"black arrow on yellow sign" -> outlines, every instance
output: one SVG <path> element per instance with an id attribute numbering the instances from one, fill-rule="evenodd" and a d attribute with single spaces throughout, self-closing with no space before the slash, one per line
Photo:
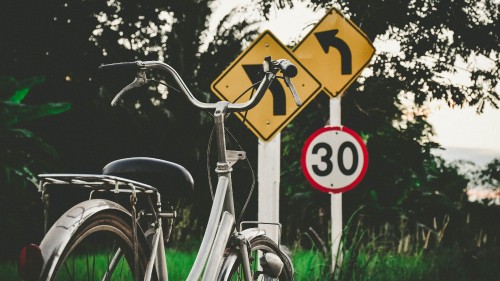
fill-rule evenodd
<path id="1" fill-rule="evenodd" d="M 336 36 L 339 30 L 335 29 L 331 30 L 314 33 L 321 46 L 325 52 L 325 53 L 329 53 L 329 48 L 332 47 L 336 48 L 340 52 L 341 58 L 341 75 L 347 75 L 352 73 L 352 57 L 350 49 L 348 45 L 341 39 Z"/>
<path id="2" fill-rule="evenodd" d="M 279 83 L 276 79 L 271 84 L 269 88 L 273 97 L 273 115 L 286 115 L 286 95 L 283 87 L 281 83 Z M 262 64 L 257 64 L 255 65 L 242 65 L 243 68 L 247 75 L 250 79 L 253 85 L 261 81 L 262 77 Z"/>

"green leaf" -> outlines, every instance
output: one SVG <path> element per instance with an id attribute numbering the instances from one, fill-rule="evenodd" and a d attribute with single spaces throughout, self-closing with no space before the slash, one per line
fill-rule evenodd
<path id="1" fill-rule="evenodd" d="M 26 79 L 17 82 L 15 94 L 10 98 L 10 101 L 16 103 L 20 103 L 26 96 L 31 88 L 44 82 L 45 78 L 40 76 L 37 76 Z"/>
<path id="2" fill-rule="evenodd" d="M 0 98 L 5 99 L 14 103 L 20 103 L 26 96 L 31 88 L 44 82 L 45 78 L 41 76 L 32 77 L 22 80 L 18 81 L 12 77 L 0 77 Z"/>
<path id="3" fill-rule="evenodd" d="M 71 108 L 71 104 L 69 103 L 46 103 L 48 104 L 44 104 L 37 107 L 38 109 L 36 113 L 36 118 L 44 117 L 47 116 L 52 115 L 56 115 L 67 111 Z"/>
<path id="4" fill-rule="evenodd" d="M 24 129 L 10 129 L 8 130 L 0 131 L 0 147 L 1 163 L 11 167 L 18 167 L 24 165 L 32 159 L 43 159 L 49 157 L 55 157 L 57 154 L 54 148 L 39 137 L 35 135 L 31 131 Z"/>
<path id="5" fill-rule="evenodd" d="M 14 103 L 20 103 L 25 97 L 28 93 L 30 89 L 31 88 L 22 88 L 24 89 L 16 90 L 14 94 L 9 100 Z"/>
<path id="6" fill-rule="evenodd" d="M 50 103 L 39 105 L 28 105 L 16 103 L 8 102 L 3 102 L 3 107 L 0 112 L 0 123 L 4 128 L 9 127 L 17 123 L 30 121 L 38 119 L 46 116 L 59 114 L 65 112 L 71 108 L 71 103 Z"/>
<path id="7" fill-rule="evenodd" d="M 23 137 L 30 138 L 34 136 L 33 132 L 30 131 L 25 129 L 9 129 L 11 130 L 0 131 L 0 139 L 7 137 L 5 136 L 12 137 Z"/>

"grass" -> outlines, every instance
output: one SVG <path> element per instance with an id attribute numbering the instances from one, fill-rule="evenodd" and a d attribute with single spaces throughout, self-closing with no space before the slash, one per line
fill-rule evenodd
<path id="1" fill-rule="evenodd" d="M 196 256 L 196 252 L 188 252 L 180 251 L 173 249 L 167 249 L 167 253 L 166 255 L 168 267 L 169 280 L 184 280 L 187 278 L 188 274 Z M 0 280 L 11 281 L 21 280 L 17 272 L 17 264 L 13 262 L 7 262 L 0 265 Z M 106 264 L 107 262 L 106 257 L 96 257 L 96 264 Z M 87 263 L 84 258 L 80 258 L 74 262 L 83 266 Z M 125 280 L 132 279 L 125 276 Z M 121 268 L 119 264 L 117 268 Z M 86 279 L 85 275 L 82 279 Z M 77 280 L 80 277 L 76 277 Z M 64 279 L 64 276 L 61 278 Z"/>
<path id="2" fill-rule="evenodd" d="M 9 280 L 10 281 L 14 281 L 21 280 L 17 272 L 17 265 L 13 262 L 5 262 L 7 263 L 0 264 L 0 280 L 5 280 L 5 281 Z"/>
<path id="3" fill-rule="evenodd" d="M 340 280 L 373 281 L 446 281 L 450 280 L 459 281 L 496 281 L 500 275 L 500 252 L 496 249 L 486 249 L 473 254 L 457 248 L 449 247 L 411 253 L 396 253 L 388 252 L 382 249 L 361 249 L 351 257 L 345 256 L 340 267 L 333 276 L 329 274 L 330 266 L 330 261 L 326 259 L 318 251 L 296 251 L 293 258 L 295 269 L 295 280 L 299 281 L 312 280 L 321 281 Z"/>
<path id="4" fill-rule="evenodd" d="M 323 256 L 319 252 L 300 250 L 293 254 L 293 261 L 296 274 L 296 280 L 314 280 L 310 277 L 320 277 L 327 271 Z M 173 249 L 167 249 L 167 259 L 169 280 L 185 280 L 187 277 L 196 256 L 196 251 L 191 252 L 181 251 Z M 0 280 L 20 280 L 17 273 L 17 265 L 12 262 L 8 262 L 0 265 Z M 82 259 L 81 264 L 85 263 Z"/>
<path id="5" fill-rule="evenodd" d="M 490 281 L 497 280 L 500 275 L 500 252 L 496 249 L 483 249 L 475 253 L 471 253 L 461 248 L 449 246 L 450 247 L 440 247 L 430 250 L 414 252 L 399 253 L 380 248 L 362 248 L 355 253 L 351 253 L 344 251 L 346 255 L 333 277 L 327 278 L 322 275 L 308 280 L 344 280 L 375 281 L 421 281 L 419 280 L 444 281 L 452 280 L 457 281 Z"/>
<path id="6" fill-rule="evenodd" d="M 172 249 L 168 249 L 166 254 L 168 269 L 167 267 L 168 272 L 169 280 L 186 280 L 187 277 L 196 257 L 197 252 L 195 251 L 188 252 Z"/>
<path id="7" fill-rule="evenodd" d="M 293 257 L 293 262 L 295 273 L 294 277 L 296 281 L 307 280 L 328 280 L 329 264 L 327 260 L 323 256 L 320 252 L 312 250 L 299 250 L 294 252 Z"/>
<path id="8" fill-rule="evenodd" d="M 469 280 L 480 281 L 489 281 L 497 280 L 500 275 L 500 251 L 495 248 L 469 254 L 460 249 L 449 247 L 411 253 L 394 253 L 382 248 L 363 248 L 349 256 L 349 252 L 345 251 L 344 258 L 341 266 L 334 276 L 330 276 L 329 271 L 330 260 L 324 258 L 319 251 L 298 249 L 293 254 L 293 260 L 295 271 L 295 281 L 309 280 L 325 281 L 329 280 L 390 281 L 444 280 L 465 281 Z M 167 253 L 169 280 L 185 280 L 194 261 L 196 253 L 169 249 Z M 17 274 L 17 268 L 14 262 L 0 263 L 0 280 L 20 280 Z"/>
<path id="9" fill-rule="evenodd" d="M 346 280 L 358 280 L 389 281 L 396 280 L 400 281 L 409 280 L 464 280 L 465 273 L 459 268 L 460 261 L 454 253 L 437 253 L 395 254 L 378 252 L 369 254 L 363 251 L 357 255 L 355 264 L 342 272 L 341 277 Z"/>

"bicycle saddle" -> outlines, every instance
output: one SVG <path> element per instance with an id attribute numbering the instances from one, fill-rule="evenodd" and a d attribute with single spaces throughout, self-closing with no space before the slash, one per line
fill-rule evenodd
<path id="1" fill-rule="evenodd" d="M 177 198 L 188 193 L 189 191 L 194 189 L 194 183 L 191 174 L 182 166 L 172 162 L 153 158 L 139 157 L 133 157 L 116 160 L 107 164 L 103 169 L 103 175 L 108 175 L 120 177 L 144 183 L 156 187 L 163 196 L 173 197 Z"/>

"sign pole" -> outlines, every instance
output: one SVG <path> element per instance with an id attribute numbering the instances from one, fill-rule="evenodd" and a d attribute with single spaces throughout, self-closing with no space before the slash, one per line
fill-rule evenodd
<path id="1" fill-rule="evenodd" d="M 341 242 L 343 226 L 342 217 L 342 193 L 331 193 L 331 230 L 332 252 L 332 273 L 336 266 L 341 264 Z M 341 98 L 339 94 L 338 96 L 330 99 L 330 126 L 341 126 Z"/>
<path id="2" fill-rule="evenodd" d="M 259 139 L 258 148 L 258 221 L 274 223 L 279 223 L 279 212 L 280 160 L 281 153 L 280 150 L 280 144 L 281 140 L 280 133 L 277 133 L 271 141 L 265 142 Z M 264 224 L 258 226 L 266 230 L 267 236 L 278 243 L 279 235 L 279 230 L 277 226 Z"/>

